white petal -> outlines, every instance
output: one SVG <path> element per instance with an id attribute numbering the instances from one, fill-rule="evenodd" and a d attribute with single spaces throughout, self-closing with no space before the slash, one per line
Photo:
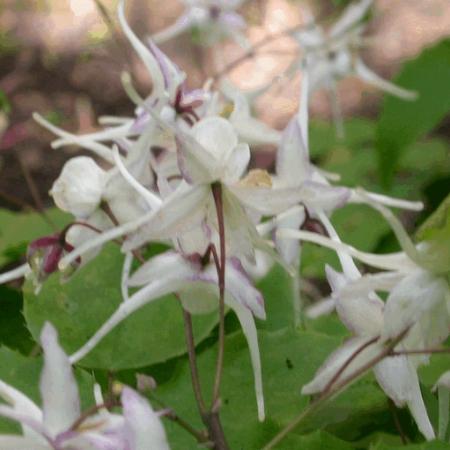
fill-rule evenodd
<path id="1" fill-rule="evenodd" d="M 311 169 L 307 145 L 303 139 L 301 126 L 296 115 L 289 123 L 283 133 L 279 149 L 278 149 L 276 161 L 276 173 L 287 186 L 298 186 L 303 182 L 310 178 L 311 174 Z"/>
<path id="2" fill-rule="evenodd" d="M 209 154 L 214 160 L 224 165 L 228 160 L 232 152 L 238 143 L 237 136 L 231 124 L 226 119 L 219 117 L 210 117 L 197 122 L 191 129 L 193 136 L 197 141 Z"/>
<path id="3" fill-rule="evenodd" d="M 314 303 L 310 306 L 306 308 L 305 313 L 306 317 L 313 319 L 320 317 L 320 316 L 327 315 L 334 311 L 335 307 L 335 299 L 331 297 L 327 297 Z"/>
<path id="4" fill-rule="evenodd" d="M 370 335 L 372 336 L 380 334 L 383 326 L 383 310 L 384 304 L 370 288 L 365 287 L 357 291 L 353 289 L 353 283 L 350 283 L 341 289 L 338 289 L 336 295 L 332 295 L 336 300 L 336 310 L 341 320 L 352 333 L 361 336 Z M 327 278 L 332 270 L 328 265 L 327 270 Z"/>
<path id="5" fill-rule="evenodd" d="M 229 190 L 236 196 L 243 205 L 262 214 L 269 215 L 279 214 L 298 203 L 303 199 L 303 194 L 299 189 L 289 188 L 248 187 L 246 186 L 235 185 L 233 186 L 228 186 Z"/>
<path id="6" fill-rule="evenodd" d="M 303 395 L 309 395 L 322 392 L 342 369 L 342 371 L 336 381 L 337 384 L 353 374 L 358 370 L 363 367 L 380 353 L 382 348 L 378 343 L 374 343 L 367 346 L 357 354 L 356 353 L 361 349 L 372 339 L 367 337 L 360 337 L 347 340 L 344 344 L 332 353 L 318 370 L 313 380 L 303 386 L 301 391 Z M 343 371 L 344 365 L 347 365 Z"/>
<path id="7" fill-rule="evenodd" d="M 306 207 L 312 210 L 332 211 L 346 204 L 350 196 L 350 190 L 344 187 L 338 187 L 330 186 L 312 181 L 307 181 L 301 186 L 299 194 L 301 196 L 302 200 Z"/>
<path id="8" fill-rule="evenodd" d="M 329 33 L 330 37 L 336 37 L 344 33 L 357 24 L 361 21 L 373 2 L 373 0 L 360 0 L 357 2 L 351 3 L 345 10 L 340 17 L 336 22 L 331 29 Z"/>
<path id="9" fill-rule="evenodd" d="M 121 0 L 119 4 L 118 13 L 119 20 L 123 31 L 126 36 L 146 67 L 151 77 L 153 85 L 153 91 L 152 89 L 151 99 L 156 99 L 160 97 L 164 94 L 164 79 L 158 64 L 154 57 L 148 49 L 137 37 L 131 29 L 126 21 L 124 9 L 125 1 Z"/>
<path id="10" fill-rule="evenodd" d="M 38 423 L 42 422 L 42 413 L 39 407 L 30 399 L 22 393 L 13 387 L 0 380 L 0 397 L 11 405 L 17 413 L 28 416 Z M 34 437 L 36 432 L 23 425 L 23 434 L 26 436 Z"/>
<path id="11" fill-rule="evenodd" d="M 262 374 L 261 371 L 261 364 L 259 347 L 256 328 L 253 317 L 250 311 L 235 301 L 228 301 L 229 306 L 234 310 L 240 322 L 243 333 L 246 337 L 249 348 L 253 371 L 254 375 L 255 389 L 258 411 L 258 417 L 260 421 L 265 421 L 265 413 Z"/>
<path id="12" fill-rule="evenodd" d="M 419 429 L 426 438 L 430 440 L 435 438 L 435 434 L 427 413 L 420 389 L 419 381 L 415 370 L 408 361 L 408 358 L 404 356 L 388 357 L 378 363 L 374 368 L 374 372 L 378 382 L 384 391 L 394 402 L 399 408 L 407 404 L 416 422 Z"/>
<path id="13" fill-rule="evenodd" d="M 37 442 L 41 442 L 41 436 L 45 436 L 47 431 L 43 426 L 42 422 L 35 420 L 35 418 L 27 414 L 22 413 L 15 410 L 14 408 L 0 404 L 0 416 L 17 422 L 21 424 L 24 430 L 26 430 L 26 437 L 33 439 Z"/>
<path id="14" fill-rule="evenodd" d="M 288 239 L 299 239 L 306 242 L 310 242 L 338 251 L 344 252 L 359 260 L 376 268 L 387 270 L 396 270 L 406 272 L 413 270 L 418 268 L 416 267 L 403 252 L 383 255 L 380 255 L 362 252 L 349 245 L 339 242 L 334 241 L 324 236 L 314 233 L 306 231 L 298 231 L 294 230 L 280 229 L 277 233 L 278 236 Z"/>
<path id="15" fill-rule="evenodd" d="M 86 218 L 99 208 L 107 181 L 108 175 L 104 170 L 100 168 L 92 158 L 84 156 L 78 156 L 68 160 L 65 164 L 60 175 L 53 184 L 50 193 L 56 205 L 62 210 L 70 213 L 79 218 Z"/>
<path id="16" fill-rule="evenodd" d="M 450 370 L 445 372 L 444 372 L 440 377 L 435 384 L 433 388 L 433 392 L 434 391 L 439 387 L 442 387 L 450 391 Z"/>
<path id="17" fill-rule="evenodd" d="M 41 375 L 40 386 L 43 408 L 43 418 L 45 426 L 53 436 L 68 429 L 80 416 L 80 404 L 78 388 L 72 370 L 68 357 L 60 346 L 58 342 L 57 332 L 48 321 L 42 331 L 40 340 L 44 351 L 44 366 Z"/>
<path id="18" fill-rule="evenodd" d="M 38 406 L 30 399 L 24 394 L 16 389 L 12 386 L 0 380 L 0 396 L 15 409 L 18 413 L 29 415 L 39 422 L 42 418 L 42 413 Z"/>
<path id="19" fill-rule="evenodd" d="M 358 58 L 355 63 L 355 67 L 354 68 L 357 76 L 368 83 L 390 94 L 398 97 L 405 100 L 414 100 L 418 98 L 418 93 L 414 91 L 408 90 L 400 87 L 380 77 L 374 72 L 367 67 L 362 61 L 362 60 Z"/>
<path id="20" fill-rule="evenodd" d="M 164 429 L 158 416 L 153 410 L 147 401 L 136 392 L 128 387 L 124 387 L 121 397 L 126 424 L 126 432 L 129 439 L 130 450 L 169 450 L 169 447 Z"/>
<path id="21" fill-rule="evenodd" d="M 443 278 L 436 277 L 425 271 L 417 270 L 410 275 L 403 278 L 395 287 L 391 292 L 386 302 L 385 313 L 384 337 L 388 338 L 396 336 L 401 331 L 406 329 L 414 324 L 429 313 L 433 311 L 434 306 L 441 303 L 445 315 L 446 308 L 445 305 L 446 295 L 448 295 L 448 285 Z"/>
<path id="22" fill-rule="evenodd" d="M 154 42 L 159 44 L 171 39 L 183 33 L 191 27 L 192 23 L 191 18 L 189 14 L 184 13 L 174 24 L 152 35 L 151 37 Z"/>
<path id="23" fill-rule="evenodd" d="M 123 163 L 120 157 L 116 146 L 113 150 L 114 161 L 124 179 L 143 197 L 151 209 L 156 209 L 162 205 L 162 201 L 157 195 L 146 188 L 135 179 L 128 170 Z"/>
<path id="24" fill-rule="evenodd" d="M 0 448 L 3 450 L 51 450 L 51 447 L 44 442 L 42 444 L 34 439 L 30 438 L 13 435 L 0 435 Z"/>
<path id="25" fill-rule="evenodd" d="M 13 280 L 18 279 L 27 275 L 32 272 L 32 271 L 28 263 L 26 263 L 16 268 L 5 273 L 0 274 L 0 284 L 3 284 Z"/>
<path id="26" fill-rule="evenodd" d="M 300 243 L 295 241 L 279 238 L 275 238 L 277 249 L 281 256 L 287 264 L 298 264 L 300 255 Z M 283 218 L 277 219 L 277 224 L 279 229 L 291 229 L 298 230 L 304 221 L 305 217 L 305 213 L 304 208 L 301 207 L 296 209 L 296 213 Z"/>
<path id="27" fill-rule="evenodd" d="M 134 256 L 132 252 L 127 252 L 129 253 L 126 253 L 122 269 L 121 284 L 122 301 L 127 301 L 129 298 L 128 285 L 129 287 L 129 279 L 133 261 Z"/>
<path id="28" fill-rule="evenodd" d="M 194 275 L 199 268 L 185 258 L 181 255 L 173 251 L 168 251 L 153 257 L 138 268 L 129 279 L 129 286 L 136 287 L 148 284 L 159 280 L 162 278 L 172 277 L 176 279 L 189 277 Z"/>
<path id="29" fill-rule="evenodd" d="M 176 237 L 179 234 L 190 230 L 196 225 L 200 224 L 205 216 L 205 210 L 212 193 L 208 185 L 198 185 L 194 186 L 180 185 L 175 192 L 165 199 L 164 203 L 143 223 L 140 231 L 134 236 L 126 240 L 122 250 L 127 251 L 138 247 L 151 240 L 158 240 Z"/>
<path id="30" fill-rule="evenodd" d="M 163 230 L 170 234 L 177 231 L 178 227 L 182 229 L 194 207 L 199 207 L 209 194 L 208 188 L 204 186 L 198 186 L 191 190 L 181 186 L 173 195 L 166 199 L 164 206 L 155 211 L 144 214 L 140 218 L 111 229 L 84 243 L 60 260 L 59 267 L 62 271 L 79 257 L 92 249 L 100 246 L 107 242 L 136 231 L 138 229 L 148 223 L 152 225 L 154 231 L 161 234 Z M 139 246 L 147 240 L 144 236 L 141 240 L 137 240 L 135 246 Z M 124 252 L 134 248 L 131 242 L 129 246 L 124 247 Z"/>
<path id="31" fill-rule="evenodd" d="M 390 207 L 406 209 L 406 210 L 421 211 L 423 208 L 423 203 L 419 201 L 410 201 L 387 196 L 385 195 L 369 192 L 365 192 L 365 196 L 361 197 L 359 191 L 352 191 L 352 195 L 349 201 L 353 203 L 366 202 L 366 196 L 377 202 Z"/>
<path id="32" fill-rule="evenodd" d="M 107 161 L 112 162 L 112 158 L 111 151 L 107 146 L 97 142 L 83 140 L 78 137 L 67 132 L 55 126 L 45 119 L 38 113 L 33 113 L 33 119 L 38 123 L 53 133 L 63 138 L 65 141 L 59 141 L 59 145 L 68 144 L 73 144 L 80 145 L 81 147 L 89 150 Z"/>
<path id="33" fill-rule="evenodd" d="M 225 169 L 224 180 L 227 183 L 233 183 L 238 181 L 244 173 L 249 163 L 250 159 L 250 150 L 247 144 L 239 143 L 233 150 L 231 154 L 226 163 Z"/>

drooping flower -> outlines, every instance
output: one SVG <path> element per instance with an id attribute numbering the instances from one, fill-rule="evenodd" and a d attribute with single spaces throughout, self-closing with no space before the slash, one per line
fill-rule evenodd
<path id="1" fill-rule="evenodd" d="M 0 405 L 0 416 L 16 421 L 22 425 L 22 435 L 0 435 L 0 448 L 12 450 L 70 450 L 74 449 L 85 450 L 145 450 L 150 449 L 165 450 L 169 448 L 166 437 L 158 416 L 146 401 L 130 388 L 125 388 L 122 393 L 123 416 L 115 413 L 110 413 L 99 403 L 97 413 L 84 417 L 81 410 L 78 387 L 68 358 L 58 343 L 57 332 L 48 322 L 41 333 L 41 342 L 44 352 L 44 364 L 39 385 L 42 401 L 42 408 L 38 407 L 33 401 L 12 386 L 0 380 L 0 397 L 7 403 Z"/>
<path id="2" fill-rule="evenodd" d="M 244 39 L 242 33 L 246 26 L 245 21 L 236 11 L 246 0 L 182 0 L 185 5 L 185 10 L 175 23 L 168 27 L 153 35 L 152 38 L 156 43 L 162 43 L 188 31 L 191 31 L 199 35 L 198 41 L 205 45 L 210 45 L 226 37 L 234 39 L 241 43 Z"/>
<path id="3" fill-rule="evenodd" d="M 374 202 L 372 206 L 382 213 L 391 225 L 405 252 L 389 255 L 374 255 L 362 252 L 341 243 L 325 215 L 320 217 L 333 239 L 302 231 L 282 230 L 280 234 L 324 245 L 337 251 L 344 271 L 343 276 L 328 268 L 327 273 L 332 289 L 338 315 L 346 326 L 357 336 L 372 338 L 378 337 L 377 344 L 388 342 L 404 332 L 408 333 L 395 348 L 401 354 L 394 356 L 388 356 L 374 367 L 374 372 L 378 382 L 389 397 L 400 407 L 407 404 L 420 430 L 427 439 L 434 439 L 434 433 L 422 397 L 416 370 L 419 364 L 428 363 L 428 354 L 420 352 L 442 343 L 450 334 L 450 288 L 445 275 L 448 267 L 443 267 L 439 258 L 429 254 L 429 247 L 426 243 L 416 246 L 412 243 L 398 220 L 387 208 Z M 362 276 L 349 256 L 355 257 L 374 267 L 384 269 L 384 272 Z M 376 292 L 389 292 L 385 305 L 378 297 Z M 320 369 L 312 383 L 315 387 L 323 374 Z M 418 350 L 420 354 L 407 355 L 400 352 L 407 350 Z M 340 367 L 337 361 L 332 367 L 332 372 L 336 373 Z M 308 385 L 304 388 L 307 393 L 318 392 Z"/>
<path id="4" fill-rule="evenodd" d="M 200 254 L 185 256 L 173 251 L 169 251 L 151 259 L 142 265 L 128 280 L 127 287 L 140 287 L 132 296 L 125 295 L 125 300 L 113 314 L 86 343 L 75 353 L 69 358 L 72 363 L 78 362 L 91 351 L 113 329 L 130 315 L 147 304 L 169 293 L 175 293 L 179 296 L 184 308 L 194 314 L 202 314 L 212 311 L 218 307 L 219 291 L 219 286 L 216 266 L 212 263 L 204 263 Z M 262 387 L 261 366 L 256 329 L 253 316 L 265 320 L 264 300 L 260 292 L 254 288 L 238 259 L 233 257 L 227 259 L 225 273 L 225 304 L 235 312 L 240 322 L 244 334 L 248 342 L 255 379 L 255 388 L 258 407 L 258 413 L 260 420 L 264 420 L 264 403 Z"/>
<path id="5" fill-rule="evenodd" d="M 304 52 L 301 63 L 296 65 L 301 67 L 307 72 L 309 79 L 309 92 L 311 93 L 323 88 L 329 90 L 332 96 L 332 108 L 336 125 L 340 133 L 342 133 L 342 119 L 339 102 L 336 91 L 337 82 L 343 78 L 353 75 L 383 91 L 406 100 L 413 100 L 417 97 L 417 93 L 400 87 L 382 78 L 374 72 L 366 65 L 358 54 L 359 51 L 364 44 L 363 34 L 364 28 L 362 21 L 372 4 L 374 0 L 360 0 L 350 4 L 330 29 L 326 31 L 315 22 L 314 18 L 310 17 L 306 27 L 294 35 Z"/>

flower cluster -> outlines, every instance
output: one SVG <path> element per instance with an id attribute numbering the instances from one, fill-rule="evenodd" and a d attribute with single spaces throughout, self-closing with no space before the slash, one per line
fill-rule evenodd
<path id="1" fill-rule="evenodd" d="M 448 279 L 435 264 L 428 248 L 415 246 L 387 207 L 421 210 L 420 204 L 334 184 L 337 178 L 315 166 L 309 158 L 308 103 L 311 91 L 324 87 L 333 89 L 337 80 L 352 73 L 389 92 L 409 99 L 413 95 L 379 78 L 368 69 L 357 55 L 362 31 L 360 24 L 372 1 L 363 0 L 350 7 L 327 33 L 313 22 L 295 35 L 304 51 L 298 67 L 304 71 L 298 110 L 281 133 L 253 117 L 245 95 L 225 82 L 218 91 L 209 83 L 198 89 L 188 90 L 185 73 L 155 45 L 193 27 L 208 36 L 207 43 L 243 30 L 246 22 L 235 12 L 241 1 L 186 1 L 186 11 L 175 25 L 142 42 L 126 22 L 123 1 L 119 7 L 119 18 L 124 34 L 148 71 L 153 87 L 151 93 L 143 99 L 134 87 L 128 74 L 123 75 L 124 88 L 135 105 L 135 116 L 127 118 L 103 118 L 104 130 L 79 137 L 58 128 L 36 113 L 35 120 L 55 134 L 54 149 L 73 144 L 92 153 L 92 157 L 78 155 L 67 162 L 50 192 L 58 208 L 73 215 L 74 222 L 58 235 L 41 238 L 30 245 L 28 263 L 0 277 L 1 283 L 22 275 L 33 276 L 39 285 L 52 272 L 78 268 L 94 259 L 106 242 L 118 242 L 124 254 L 121 284 L 123 302 L 94 335 L 68 358 L 57 344 L 55 329 L 46 324 L 42 333 L 45 362 L 41 383 L 42 409 L 6 383 L 0 384 L 0 394 L 11 406 L 0 406 L 0 414 L 23 424 L 23 436 L 0 436 L 0 442 L 12 448 L 65 448 L 164 449 L 168 447 L 157 413 L 134 391 L 126 387 L 121 394 L 122 415 L 107 410 L 100 400 L 95 413 L 84 418 L 80 409 L 77 388 L 69 365 L 80 362 L 109 332 L 143 306 L 167 294 L 174 293 L 189 314 L 202 314 L 219 309 L 222 327 L 224 307 L 235 312 L 248 343 L 253 369 L 258 418 L 262 421 L 265 415 L 261 362 L 255 320 L 266 320 L 263 296 L 253 284 L 276 261 L 291 273 L 298 288 L 301 241 L 313 242 L 336 250 L 344 273 L 326 268 L 332 291 L 330 303 L 353 337 L 330 356 L 313 380 L 302 388 L 303 395 L 327 392 L 337 380 L 350 377 L 394 342 L 391 352 L 373 366 L 379 385 L 398 406 L 407 405 L 426 439 L 435 437 L 420 391 L 416 367 L 427 362 L 426 355 L 409 355 L 408 351 L 436 346 L 448 338 L 450 326 L 450 297 Z M 391 255 L 369 255 L 341 243 L 330 220 L 332 213 L 348 203 L 364 203 L 379 211 L 390 223 L 405 251 Z M 252 150 L 259 143 L 277 146 L 275 173 L 249 167 Z M 144 251 L 154 242 L 165 242 L 171 249 L 146 260 Z M 352 257 L 385 271 L 362 276 Z M 294 309 L 297 323 L 302 309 L 297 287 Z M 380 299 L 378 292 L 388 292 L 386 303 Z"/>

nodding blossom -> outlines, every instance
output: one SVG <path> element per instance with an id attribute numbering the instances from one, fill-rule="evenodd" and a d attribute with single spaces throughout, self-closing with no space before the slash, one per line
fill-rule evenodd
<path id="1" fill-rule="evenodd" d="M 85 356 L 113 329 L 130 315 L 147 304 L 169 293 L 176 293 L 180 299 L 184 308 L 194 314 L 203 314 L 218 308 L 219 292 L 217 271 L 214 264 L 202 259 L 202 255 L 196 254 L 184 256 L 174 251 L 169 251 L 153 258 L 144 264 L 128 278 L 125 288 L 140 288 L 131 296 L 126 295 L 126 299 L 112 315 L 89 340 L 86 344 L 69 358 L 72 363 L 78 362 Z M 264 300 L 260 292 L 254 288 L 251 281 L 237 258 L 227 258 L 225 273 L 225 304 L 235 312 L 248 342 L 254 374 L 259 419 L 264 421 L 264 401 L 262 385 L 261 365 L 256 327 L 253 316 L 265 320 Z"/>
<path id="2" fill-rule="evenodd" d="M 416 246 L 411 241 L 400 223 L 388 209 L 381 205 L 372 204 L 388 221 L 403 248 L 403 252 L 384 255 L 374 255 L 362 252 L 341 243 L 326 216 L 321 214 L 321 221 L 326 225 L 330 238 L 303 231 L 281 230 L 280 234 L 285 238 L 295 238 L 324 245 L 337 251 L 344 273 L 340 274 L 327 267 L 327 276 L 332 289 L 337 312 L 343 323 L 355 336 L 333 353 L 317 373 L 315 378 L 301 389 L 304 395 L 322 391 L 339 371 L 341 367 L 359 348 L 363 348 L 347 367 L 341 376 L 349 375 L 380 352 L 383 345 L 405 332 L 405 336 L 393 350 L 395 356 L 388 356 L 374 366 L 374 374 L 381 387 L 397 406 L 408 406 L 422 434 L 429 440 L 434 439 L 435 435 L 421 394 L 417 370 L 417 366 L 428 363 L 429 357 L 425 351 L 442 343 L 450 334 L 450 289 L 446 272 L 449 267 L 443 267 L 435 249 L 430 253 L 430 244 L 425 242 Z M 367 264 L 385 271 L 379 273 L 362 275 L 352 261 L 352 256 Z M 378 297 L 377 292 L 388 292 L 388 297 L 385 303 Z M 419 354 L 401 353 L 413 350 Z"/>
<path id="3" fill-rule="evenodd" d="M 185 10 L 175 23 L 151 36 L 156 43 L 162 43 L 189 31 L 198 34 L 198 41 L 205 45 L 211 45 L 224 38 L 231 38 L 235 40 L 240 44 L 245 41 L 243 32 L 246 26 L 244 18 L 235 11 L 243 4 L 245 0 L 182 0 L 185 6 Z"/>
<path id="4" fill-rule="evenodd" d="M 124 450 L 142 450 L 146 449 L 165 450 L 169 449 L 165 432 L 159 418 L 147 401 L 130 388 L 124 388 L 121 397 L 121 403 L 123 407 L 123 415 L 108 412 L 104 405 L 98 404 L 97 412 L 84 416 L 81 409 L 78 388 L 68 357 L 59 345 L 56 331 L 51 324 L 47 323 L 41 332 L 41 343 L 44 353 L 44 364 L 39 385 L 42 402 L 41 408 L 24 394 L 8 384 L 0 380 L 0 396 L 6 403 L 0 405 L 0 416 L 18 422 L 22 428 L 22 435 L 8 435 L 0 434 L 0 448 L 12 450 L 32 449 L 37 450 L 101 450 L 105 449 Z M 98 394 L 99 387 L 95 387 Z"/>
<path id="5" fill-rule="evenodd" d="M 363 20 L 374 0 L 360 0 L 349 5 L 338 19 L 329 29 L 325 30 L 315 22 L 314 18 L 309 13 L 307 24 L 304 29 L 294 34 L 303 52 L 301 65 L 309 76 L 309 92 L 311 93 L 324 88 L 330 91 L 331 95 L 334 118 L 338 131 L 342 134 L 342 118 L 336 92 L 338 80 L 352 75 L 385 92 L 406 100 L 413 100 L 417 98 L 417 93 L 400 87 L 380 77 L 367 66 L 359 55 L 360 50 L 365 45 Z"/>

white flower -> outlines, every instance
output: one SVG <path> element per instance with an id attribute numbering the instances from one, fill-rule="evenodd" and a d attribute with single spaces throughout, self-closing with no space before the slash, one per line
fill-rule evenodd
<path id="1" fill-rule="evenodd" d="M 42 409 L 26 396 L 8 384 L 0 381 L 0 395 L 9 405 L 0 405 L 0 415 L 18 422 L 22 425 L 23 436 L 5 435 L 0 435 L 0 448 L 7 448 L 13 450 L 22 450 L 29 448 L 43 450 L 58 450 L 76 448 L 84 450 L 91 450 L 97 448 L 91 445 L 91 439 L 102 439 L 111 446 L 116 444 L 118 449 L 120 441 L 103 433 L 112 423 L 94 416 L 90 418 L 90 426 L 86 430 L 73 428 L 81 414 L 80 403 L 77 385 L 67 357 L 59 345 L 55 329 L 48 322 L 44 327 L 41 336 L 41 344 L 44 350 L 44 367 L 41 375 L 40 388 L 42 400 Z"/>
<path id="2" fill-rule="evenodd" d="M 271 128 L 263 122 L 253 117 L 251 114 L 249 102 L 244 93 L 228 82 L 222 82 L 221 87 L 222 93 L 233 102 L 233 109 L 229 117 L 229 120 L 242 140 L 250 145 L 279 144 L 280 140 L 280 132 Z"/>
<path id="3" fill-rule="evenodd" d="M 8 403 L 0 406 L 0 416 L 17 421 L 22 425 L 23 435 L 0 435 L 0 448 L 11 450 L 75 450 L 168 450 L 169 448 L 163 427 L 158 416 L 146 401 L 130 388 L 124 387 L 121 397 L 123 409 L 123 416 L 111 413 L 104 407 L 98 385 L 93 389 L 97 400 L 98 412 L 86 417 L 82 416 L 78 389 L 68 357 L 59 345 L 56 330 L 48 323 L 44 326 L 41 336 L 41 342 L 44 352 L 44 365 L 41 376 L 40 389 L 42 400 L 42 409 L 18 390 L 0 380 L 0 396 Z"/>
<path id="4" fill-rule="evenodd" d="M 169 446 L 165 432 L 158 414 L 154 412 L 148 402 L 135 391 L 129 387 L 124 387 L 121 396 L 121 402 L 123 407 L 124 427 L 124 436 L 127 444 L 126 449 L 135 450 L 169 450 Z"/>
<path id="5" fill-rule="evenodd" d="M 304 52 L 304 56 L 300 65 L 308 74 L 310 84 L 309 89 L 311 93 L 323 88 L 327 89 L 332 92 L 333 112 L 337 127 L 342 132 L 342 120 L 339 103 L 336 97 L 336 83 L 342 78 L 353 75 L 370 84 L 388 93 L 406 100 L 413 100 L 417 98 L 417 93 L 402 88 L 382 78 L 368 68 L 358 55 L 358 51 L 363 44 L 362 34 L 365 29 L 361 22 L 374 0 L 360 0 L 349 5 L 332 27 L 328 31 L 324 31 L 311 16 L 307 29 L 299 32 L 295 35 Z"/>
<path id="6" fill-rule="evenodd" d="M 89 340 L 86 344 L 70 357 L 71 363 L 76 363 L 89 353 L 111 330 L 133 313 L 152 301 L 170 293 L 178 293 L 185 309 L 195 314 L 203 314 L 218 308 L 219 291 L 217 271 L 215 265 L 210 262 L 203 266 L 200 255 L 191 255 L 187 257 L 172 251 L 168 251 L 151 259 L 141 266 L 128 280 L 128 286 L 140 288 L 123 303 Z M 262 388 L 261 366 L 257 336 L 253 315 L 261 319 L 265 319 L 264 301 L 260 292 L 254 288 L 240 262 L 237 258 L 228 258 L 226 262 L 225 279 L 225 304 L 231 308 L 236 313 L 248 342 L 254 372 L 256 396 L 258 405 L 258 413 L 260 420 L 264 420 L 264 404 Z"/>
<path id="7" fill-rule="evenodd" d="M 167 28 L 153 35 L 152 38 L 156 43 L 162 43 L 190 30 L 199 32 L 202 44 L 210 45 L 225 37 L 230 37 L 242 43 L 242 32 L 246 25 L 244 19 L 235 10 L 240 7 L 244 0 L 182 0 L 185 4 L 185 10 L 175 23 Z"/>
<path id="8" fill-rule="evenodd" d="M 383 206 L 368 200 L 390 223 L 405 252 L 389 255 L 375 255 L 364 253 L 341 243 L 325 215 L 320 217 L 332 239 L 302 231 L 296 232 L 283 230 L 279 233 L 286 237 L 296 237 L 337 250 L 344 272 L 343 276 L 328 268 L 327 273 L 332 288 L 338 314 L 345 325 L 357 336 L 378 337 L 381 343 L 394 339 L 402 333 L 408 331 L 406 337 L 396 346 L 395 351 L 429 349 L 441 343 L 450 335 L 450 288 L 440 265 L 434 265 L 434 259 L 429 257 L 426 244 L 416 247 L 410 240 L 400 223 L 390 211 Z M 400 407 L 407 404 L 420 430 L 427 439 L 434 439 L 434 433 L 422 397 L 416 370 L 418 365 L 428 362 L 428 355 L 401 355 L 388 357 L 374 366 L 374 373 L 379 383 L 388 396 Z M 361 275 L 351 259 L 351 255 L 368 264 L 388 271 L 375 274 Z M 385 304 L 378 298 L 376 291 L 383 291 L 389 294 Z M 336 364 L 335 372 L 340 368 Z"/>
<path id="9" fill-rule="evenodd" d="M 84 218 L 90 215 L 99 207 L 102 197 L 107 178 L 106 172 L 98 166 L 92 158 L 84 156 L 79 156 L 71 159 L 65 164 L 60 175 L 53 185 L 50 194 L 53 198 L 56 204 L 61 210 L 72 213 L 75 217 Z"/>

